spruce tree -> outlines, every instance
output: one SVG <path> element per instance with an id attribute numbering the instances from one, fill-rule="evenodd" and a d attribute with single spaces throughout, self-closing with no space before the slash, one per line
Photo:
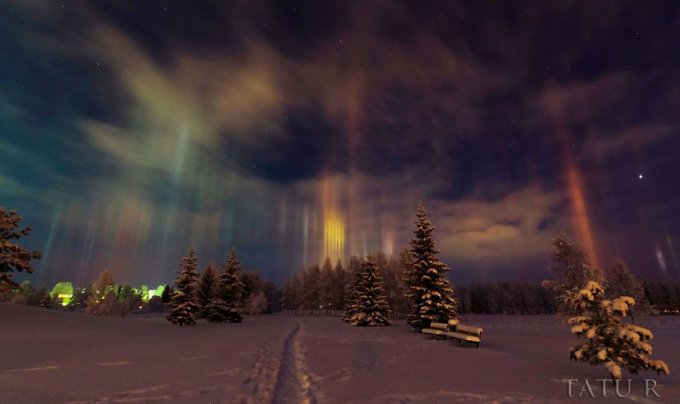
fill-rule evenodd
<path id="1" fill-rule="evenodd" d="M 115 286 L 113 277 L 107 269 L 98 276 L 98 278 L 90 285 L 90 292 L 88 295 L 86 302 L 86 311 L 88 314 L 109 316 L 115 314 L 118 308 Z"/>
<path id="2" fill-rule="evenodd" d="M 405 275 L 408 293 L 412 306 L 412 311 L 407 320 L 413 328 L 418 329 L 428 328 L 431 322 L 445 322 L 457 316 L 457 304 L 452 286 L 446 275 L 449 269 L 437 256 L 439 252 L 435 247 L 435 243 L 432 237 L 434 227 L 428 219 L 425 207 L 419 203 L 416 215 L 414 237 L 410 242 L 410 251 L 413 261 L 412 270 Z"/>
<path id="3" fill-rule="evenodd" d="M 551 291 L 555 297 L 558 307 L 558 311 L 562 316 L 567 318 L 579 314 L 581 309 L 578 295 L 581 289 L 590 281 L 602 283 L 603 275 L 601 270 L 592 266 L 583 248 L 578 244 L 569 240 L 567 236 L 563 234 L 559 234 L 552 242 L 553 250 L 553 263 L 551 268 L 557 277 L 555 281 L 546 281 L 542 284 Z"/>
<path id="4" fill-rule="evenodd" d="M 174 286 L 166 284 L 161 295 L 161 299 L 162 303 L 166 304 L 170 304 L 171 297 L 174 293 Z"/>
<path id="5" fill-rule="evenodd" d="M 211 322 L 241 322 L 243 318 L 241 311 L 244 286 L 241 280 L 242 265 L 238 259 L 236 248 L 233 247 L 224 265 L 218 281 L 216 293 L 207 307 L 205 311 L 205 318 Z"/>
<path id="6" fill-rule="evenodd" d="M 313 316 L 322 305 L 320 285 L 321 279 L 321 271 L 318 264 L 312 264 L 303 274 L 302 280 L 303 284 L 303 305 L 305 309 L 310 310 Z"/>
<path id="7" fill-rule="evenodd" d="M 180 270 L 175 280 L 174 289 L 170 302 L 170 311 L 166 317 L 168 321 L 181 326 L 186 325 L 195 325 L 194 315 L 198 312 L 200 308 L 196 301 L 196 291 L 198 282 L 197 261 L 193 248 L 189 251 L 189 256 L 183 258 Z"/>
<path id="8" fill-rule="evenodd" d="M 385 293 L 384 286 L 381 277 L 378 272 L 376 260 L 375 256 L 368 256 L 362 263 L 358 281 L 356 285 L 354 308 L 354 313 L 351 315 L 350 322 L 353 326 L 387 326 L 391 324 L 388 320 L 390 314 L 390 310 Z"/>
<path id="9" fill-rule="evenodd" d="M 334 297 L 334 284 L 335 274 L 329 257 L 327 257 L 324 262 L 321 271 L 318 288 L 319 292 L 320 306 L 324 307 L 325 315 L 329 315 L 329 311 L 333 309 L 335 304 Z"/>
<path id="10" fill-rule="evenodd" d="M 605 300 L 605 290 L 598 282 L 589 281 L 577 295 L 575 300 L 579 307 L 581 315 L 570 318 L 567 322 L 572 326 L 570 332 L 588 341 L 570 348 L 570 359 L 577 361 L 585 362 L 595 365 L 603 364 L 614 379 L 622 379 L 621 369 L 625 369 L 634 374 L 642 370 L 652 370 L 658 373 L 669 374 L 669 368 L 666 363 L 660 360 L 653 360 L 648 357 L 652 352 L 652 347 L 649 341 L 653 338 L 653 334 L 647 329 L 636 325 L 623 323 L 623 319 L 627 314 L 628 310 L 635 305 L 635 300 L 629 296 L 622 296 L 612 300 Z"/>
<path id="11" fill-rule="evenodd" d="M 0 289 L 7 288 L 14 288 L 18 287 L 17 283 L 12 280 L 13 272 L 23 272 L 32 273 L 31 260 L 39 260 L 42 254 L 38 251 L 29 251 L 18 245 L 14 241 L 29 235 L 31 231 L 31 226 L 19 229 L 19 224 L 22 219 L 15 211 L 8 211 L 0 206 Z"/>
<path id="12" fill-rule="evenodd" d="M 340 260 L 338 260 L 336 265 L 333 271 L 334 274 L 332 292 L 334 305 L 333 310 L 344 310 L 345 290 L 345 286 L 347 282 L 348 275 L 346 270 L 344 269 Z"/>
<path id="13" fill-rule="evenodd" d="M 357 300 L 359 291 L 358 290 L 361 279 L 361 273 L 362 269 L 361 262 L 356 256 L 351 256 L 349 263 L 349 274 L 345 288 L 344 309 L 343 321 L 347 322 L 351 322 L 352 317 L 358 312 Z"/>
<path id="14" fill-rule="evenodd" d="M 606 289 L 608 297 L 611 298 L 618 296 L 629 296 L 636 300 L 635 310 L 629 310 L 632 318 L 634 313 L 649 314 L 655 313 L 645 295 L 643 285 L 638 281 L 625 263 L 621 260 L 614 262 L 607 272 L 607 287 Z"/>
<path id="15" fill-rule="evenodd" d="M 218 271 L 213 265 L 209 265 L 204 272 L 199 281 L 197 291 L 197 301 L 200 307 L 199 316 L 204 318 L 205 310 L 214 296 L 217 289 L 218 277 Z"/>

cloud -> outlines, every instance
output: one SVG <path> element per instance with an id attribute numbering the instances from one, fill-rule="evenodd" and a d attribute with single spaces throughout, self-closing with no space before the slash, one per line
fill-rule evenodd
<path id="1" fill-rule="evenodd" d="M 225 58 L 204 58 L 181 54 L 173 55 L 171 66 L 159 66 L 126 36 L 111 28 L 98 28 L 90 46 L 93 57 L 104 58 L 131 100 L 125 111 L 125 122 L 107 123 L 84 119 L 80 126 L 89 136 L 93 145 L 125 166 L 149 167 L 172 173 L 198 161 L 197 153 L 202 149 L 213 150 L 219 148 L 225 137 L 235 137 L 245 145 L 268 141 L 270 136 L 274 135 L 284 106 L 283 97 L 276 80 L 276 56 L 265 48 L 254 46 L 247 54 Z"/>
<path id="2" fill-rule="evenodd" d="M 639 153 L 643 151 L 645 147 L 657 142 L 665 140 L 670 136 L 678 132 L 678 126 L 662 125 L 650 125 L 648 126 L 637 126 L 625 128 L 620 132 L 608 135 L 592 133 L 587 137 L 584 146 L 584 157 L 595 161 L 602 162 L 608 157 L 618 155 L 622 153 Z"/>
<path id="3" fill-rule="evenodd" d="M 440 205 L 435 211 L 439 220 L 437 233 L 438 246 L 446 256 L 458 261 L 498 267 L 511 262 L 526 262 L 532 259 L 547 257 L 549 250 L 549 240 L 567 225 L 564 209 L 566 197 L 562 191 L 546 191 L 535 185 L 516 190 L 495 201 L 484 200 L 473 196 L 461 200 Z"/>

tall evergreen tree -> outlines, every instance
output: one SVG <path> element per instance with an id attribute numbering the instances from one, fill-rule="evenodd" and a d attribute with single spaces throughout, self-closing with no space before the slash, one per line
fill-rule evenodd
<path id="1" fill-rule="evenodd" d="M 350 316 L 350 323 L 354 326 L 386 326 L 390 325 L 389 319 L 390 311 L 381 277 L 378 272 L 376 260 L 375 256 L 368 256 L 362 263 L 358 281 L 356 284 L 356 295 L 354 303 L 355 312 Z"/>
<path id="2" fill-rule="evenodd" d="M 359 285 L 361 278 L 361 273 L 362 269 L 361 262 L 357 256 L 351 256 L 349 263 L 349 274 L 345 288 L 344 309 L 343 321 L 350 322 L 352 318 L 358 311 L 358 304 L 357 302 L 359 290 Z"/>
<path id="3" fill-rule="evenodd" d="M 571 332 L 576 335 L 587 340 L 585 343 L 574 346 L 570 349 L 570 356 L 572 360 L 585 362 L 595 365 L 603 364 L 614 379 L 622 379 L 621 369 L 626 369 L 632 373 L 637 373 L 641 370 L 652 370 L 658 373 L 669 374 L 669 368 L 666 363 L 660 360 L 653 360 L 648 357 L 652 352 L 651 340 L 654 336 L 647 328 L 622 322 L 628 310 L 635 305 L 635 300 L 629 296 L 622 296 L 612 300 L 605 300 L 605 290 L 598 282 L 588 281 L 584 288 L 575 297 L 581 309 L 581 315 L 570 318 L 568 322 L 572 325 Z"/>
<path id="4" fill-rule="evenodd" d="M 406 279 L 413 310 L 406 321 L 414 328 L 421 329 L 428 327 L 431 322 L 445 322 L 457 316 L 457 304 L 452 286 L 446 275 L 449 269 L 437 256 L 439 252 L 436 248 L 432 235 L 434 228 L 428 217 L 424 206 L 419 203 L 416 215 L 414 237 L 410 242 L 410 252 L 413 259 L 413 268 L 411 273 L 406 275 Z"/>
<path id="5" fill-rule="evenodd" d="M 629 296 L 636 300 L 635 310 L 629 310 L 632 318 L 634 312 L 644 314 L 650 314 L 654 311 L 645 296 L 643 285 L 638 281 L 625 263 L 619 260 L 613 263 L 607 272 L 607 287 L 606 291 L 609 298 L 621 296 Z"/>
<path id="6" fill-rule="evenodd" d="M 326 315 L 328 315 L 329 311 L 333 309 L 335 303 L 334 300 L 334 284 L 335 274 L 329 257 L 327 257 L 322 265 L 319 283 L 318 285 L 321 307 L 322 305 Z"/>
<path id="7" fill-rule="evenodd" d="M 302 282 L 299 275 L 294 275 L 293 277 L 288 279 L 285 284 L 281 292 L 281 304 L 284 309 L 289 310 L 294 310 L 294 314 L 297 315 L 300 308 L 302 304 L 301 292 L 302 288 Z"/>
<path id="8" fill-rule="evenodd" d="M 404 286 L 401 266 L 400 262 L 392 257 L 387 258 L 383 252 L 378 252 L 375 254 L 378 267 L 378 271 L 382 278 L 388 302 L 391 309 L 392 315 L 407 314 L 410 308 L 404 293 Z"/>
<path id="9" fill-rule="evenodd" d="M 204 318 L 205 310 L 214 296 L 217 290 L 218 278 L 218 271 L 216 267 L 211 264 L 206 269 L 202 275 L 198 284 L 197 293 L 197 302 L 200 308 L 199 316 Z"/>
<path id="10" fill-rule="evenodd" d="M 344 306 L 345 294 L 345 289 L 347 281 L 348 276 L 347 272 L 344 268 L 340 260 L 338 260 L 336 265 L 333 271 L 334 272 L 333 287 L 332 293 L 333 293 L 334 310 L 343 310 Z"/>
<path id="11" fill-rule="evenodd" d="M 553 251 L 553 263 L 551 267 L 557 278 L 556 280 L 543 282 L 544 286 L 551 290 L 555 297 L 558 305 L 558 312 L 564 317 L 568 317 L 576 315 L 581 311 L 581 307 L 578 295 L 581 289 L 590 281 L 594 281 L 601 284 L 603 280 L 603 275 L 601 270 L 592 266 L 583 248 L 578 244 L 571 241 L 565 234 L 560 234 L 552 241 Z"/>
<path id="12" fill-rule="evenodd" d="M 182 263 L 174 284 L 174 292 L 171 298 L 170 305 L 170 311 L 166 317 L 168 321 L 181 326 L 186 325 L 195 325 L 194 315 L 200 310 L 200 306 L 196 302 L 196 291 L 198 282 L 197 261 L 193 248 L 191 248 L 188 256 L 182 259 Z"/>
<path id="13" fill-rule="evenodd" d="M 243 318 L 241 311 L 244 289 L 244 285 L 241 279 L 242 266 L 237 256 L 237 252 L 235 247 L 233 247 L 224 265 L 219 278 L 218 287 L 214 297 L 206 309 L 205 318 L 211 322 L 241 322 Z"/>
<path id="14" fill-rule="evenodd" d="M 23 272 L 32 273 L 31 261 L 40 259 L 42 254 L 38 251 L 29 251 L 13 242 L 29 235 L 31 231 L 31 226 L 19 229 L 19 224 L 22 219 L 15 211 L 8 211 L 0 206 L 0 288 L 15 288 L 19 286 L 12 279 L 12 272 Z"/>
<path id="15" fill-rule="evenodd" d="M 402 293 L 406 301 L 405 304 L 406 314 L 415 313 L 416 294 L 413 288 L 417 283 L 417 280 L 414 268 L 413 256 L 408 248 L 404 248 L 400 253 L 399 258 L 402 286 Z"/>
<path id="16" fill-rule="evenodd" d="M 314 264 L 307 269 L 303 274 L 302 282 L 303 290 L 302 288 L 303 298 L 303 305 L 305 309 L 310 310 L 312 314 L 322 306 L 320 290 L 319 286 L 321 279 L 321 271 L 318 264 Z"/>

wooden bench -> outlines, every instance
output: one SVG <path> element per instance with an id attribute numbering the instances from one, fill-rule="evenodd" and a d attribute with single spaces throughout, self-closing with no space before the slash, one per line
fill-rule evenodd
<path id="1" fill-rule="evenodd" d="M 469 326 L 463 325 L 459 325 L 457 326 L 456 327 L 456 331 L 476 336 L 476 337 L 481 338 L 483 330 L 482 328 L 478 327 Z"/>
<path id="2" fill-rule="evenodd" d="M 460 343 L 464 342 L 474 344 L 479 347 L 483 330 L 482 328 L 464 325 L 460 325 L 458 319 L 451 319 L 447 323 L 431 322 L 429 328 L 422 329 L 422 333 L 432 335 L 432 339 L 439 337 L 455 339 Z"/>
<path id="3" fill-rule="evenodd" d="M 483 330 L 482 328 L 470 326 L 462 325 L 457 325 L 450 328 L 451 329 L 445 333 L 446 337 L 458 340 L 459 343 L 465 342 L 475 344 L 478 349 L 481 342 L 481 338 Z"/>
<path id="4" fill-rule="evenodd" d="M 422 329 L 421 333 L 432 335 L 432 339 L 435 339 L 440 336 L 446 339 L 446 334 L 449 330 L 449 326 L 445 323 L 431 322 L 429 328 Z"/>

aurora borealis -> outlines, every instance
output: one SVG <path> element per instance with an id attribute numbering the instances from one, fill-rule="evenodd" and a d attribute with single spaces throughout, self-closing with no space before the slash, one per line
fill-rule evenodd
<path id="1" fill-rule="evenodd" d="M 622 2 L 295 1 L 142 1 L 9 1 L 0 3 L 0 205 L 19 211 L 34 230 L 25 245 L 45 252 L 31 281 L 50 284 L 63 279 L 86 284 L 106 268 L 121 282 L 156 284 L 170 281 L 190 246 L 196 247 L 200 267 L 222 262 L 235 244 L 245 266 L 278 283 L 310 263 L 378 250 L 394 255 L 409 241 L 416 202 L 423 200 L 436 227 L 435 236 L 453 279 L 540 279 L 546 276 L 551 237 L 563 230 L 582 243 L 600 266 L 622 257 L 640 276 L 677 277 L 680 272 L 680 129 L 680 5 L 673 2 Z"/>

